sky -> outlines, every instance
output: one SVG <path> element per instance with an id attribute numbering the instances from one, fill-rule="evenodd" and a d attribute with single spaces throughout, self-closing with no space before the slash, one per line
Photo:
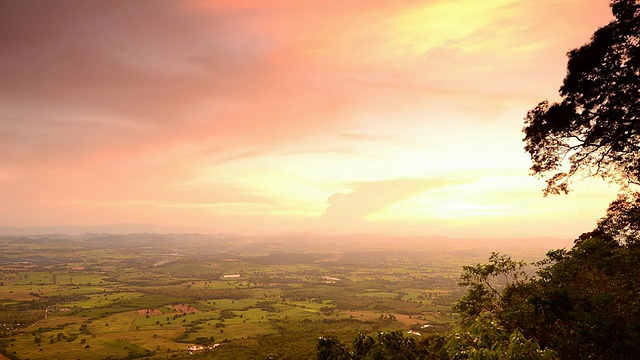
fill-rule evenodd
<path id="1" fill-rule="evenodd" d="M 613 19 L 606 0 L 346 0 L 342 1 L 304 0 L 66 1 L 0 0 L 0 227 L 89 226 L 138 223 L 171 226 L 188 231 L 276 234 L 305 232 L 335 234 L 441 235 L 457 237 L 575 237 L 593 228 L 617 193 L 617 188 L 593 179 L 578 180 L 571 195 L 542 197 L 543 181 L 529 175 L 530 160 L 523 149 L 523 118 L 540 100 L 555 100 L 566 70 L 566 52 L 587 42 L 594 30 Z"/>

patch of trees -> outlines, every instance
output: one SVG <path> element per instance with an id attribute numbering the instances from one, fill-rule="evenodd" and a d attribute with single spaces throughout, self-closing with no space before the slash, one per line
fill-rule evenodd
<path id="1" fill-rule="evenodd" d="M 421 305 L 418 303 L 405 301 L 391 298 L 379 297 L 359 297 L 353 296 L 347 297 L 343 296 L 334 300 L 335 308 L 346 310 L 365 310 L 388 311 L 393 311 L 400 314 L 409 315 L 419 315 L 423 311 L 419 309 Z"/>
<path id="2" fill-rule="evenodd" d="M 174 286 L 169 287 L 157 287 L 153 288 L 149 287 L 140 288 L 138 291 L 148 294 L 161 295 L 177 298 L 196 300 L 232 299 L 241 299 L 250 298 L 251 294 L 248 292 L 236 289 L 197 289 L 189 287 L 179 286 L 181 287 Z"/>
<path id="3" fill-rule="evenodd" d="M 44 310 L 39 310 L 17 309 L 13 307 L 7 307 L 0 311 L 0 324 L 10 324 L 13 326 L 27 326 L 32 324 L 40 320 L 44 319 L 45 315 Z"/>
<path id="4" fill-rule="evenodd" d="M 267 312 L 276 312 L 276 308 L 273 306 L 278 302 L 274 301 L 258 301 L 255 307 Z"/>
<path id="5" fill-rule="evenodd" d="M 228 309 L 222 309 L 220 312 L 219 318 L 220 320 L 229 319 L 235 318 L 237 315 L 232 310 Z"/>
<path id="6" fill-rule="evenodd" d="M 175 339 L 176 342 L 186 343 L 191 342 L 189 339 L 192 333 L 196 333 L 203 328 L 201 325 L 213 319 L 214 318 L 204 318 L 192 321 L 188 324 L 185 325 L 185 332 Z M 202 337 L 197 337 L 196 340 L 197 340 L 196 344 L 203 345 L 209 345 L 215 341 L 212 335 L 210 338 Z"/>
<path id="7" fill-rule="evenodd" d="M 114 306 L 127 307 L 135 309 L 155 309 L 170 304 L 178 304 L 187 302 L 188 297 L 177 296 L 173 296 L 156 291 L 162 288 L 144 288 L 139 290 L 145 290 L 145 295 L 139 297 L 113 302 Z"/>
<path id="8" fill-rule="evenodd" d="M 41 298 L 39 301 L 34 301 L 39 307 L 43 309 L 49 306 L 61 305 L 85 300 L 89 299 L 88 295 L 78 294 L 71 294 L 69 295 L 54 295 Z"/>
<path id="9" fill-rule="evenodd" d="M 198 337 L 194 339 L 193 343 L 197 344 L 198 345 L 207 346 L 211 345 L 215 343 L 215 340 L 213 336 L 209 336 L 211 337 Z"/>
<path id="10" fill-rule="evenodd" d="M 50 306 L 58 305 L 89 298 L 84 295 L 72 294 L 74 295 L 59 295 L 39 298 L 31 301 L 24 301 L 17 303 L 8 305 L 0 306 L 0 324 L 10 324 L 14 326 L 27 326 L 45 318 L 45 309 Z"/>

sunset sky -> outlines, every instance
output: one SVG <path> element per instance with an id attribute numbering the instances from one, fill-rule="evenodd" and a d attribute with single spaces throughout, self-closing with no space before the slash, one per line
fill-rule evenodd
<path id="1" fill-rule="evenodd" d="M 566 69 L 566 52 L 588 41 L 594 30 L 612 19 L 607 0 L 348 0 L 40 1 L 0 1 L 0 227 L 14 227 L 137 223 L 175 226 L 187 231 L 275 234 L 302 232 L 337 234 L 366 233 L 468 237 L 520 237 L 549 236 L 573 238 L 593 228 L 618 190 L 598 180 L 579 181 L 569 196 L 542 197 L 544 182 L 529 175 L 530 161 L 522 146 L 523 117 L 542 99 L 555 100 Z"/>

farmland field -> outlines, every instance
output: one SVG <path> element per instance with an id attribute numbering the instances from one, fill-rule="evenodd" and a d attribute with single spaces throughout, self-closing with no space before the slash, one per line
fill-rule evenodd
<path id="1" fill-rule="evenodd" d="M 389 240 L 367 237 L 311 239 L 244 238 L 229 236 L 133 234 L 129 235 L 106 235 L 89 234 L 75 237 L 65 236 L 0 237 L 0 353 L 11 359 L 97 359 L 233 358 L 260 359 L 269 357 L 283 359 L 314 358 L 316 337 L 330 334 L 346 340 L 360 332 L 369 333 L 387 330 L 431 329 L 446 330 L 455 326 L 458 317 L 450 308 L 464 292 L 456 285 L 463 266 L 485 261 L 491 250 L 503 250 L 514 257 L 531 261 L 542 258 L 546 249 L 568 245 L 522 240 L 486 242 L 437 238 Z M 189 356 L 188 346 L 201 345 L 205 348 Z"/>

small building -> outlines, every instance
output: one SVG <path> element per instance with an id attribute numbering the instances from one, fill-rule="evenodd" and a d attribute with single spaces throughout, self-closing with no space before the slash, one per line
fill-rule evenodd
<path id="1" fill-rule="evenodd" d="M 187 349 L 189 354 L 191 355 L 197 352 L 215 349 L 217 347 L 221 344 L 220 343 L 216 343 L 214 344 L 209 346 L 205 348 L 204 346 L 198 345 L 189 345 Z"/>
<path id="2" fill-rule="evenodd" d="M 203 346 L 199 345 L 190 345 L 187 350 L 188 350 L 191 355 L 194 352 L 200 351 L 204 351 L 206 349 Z"/>

